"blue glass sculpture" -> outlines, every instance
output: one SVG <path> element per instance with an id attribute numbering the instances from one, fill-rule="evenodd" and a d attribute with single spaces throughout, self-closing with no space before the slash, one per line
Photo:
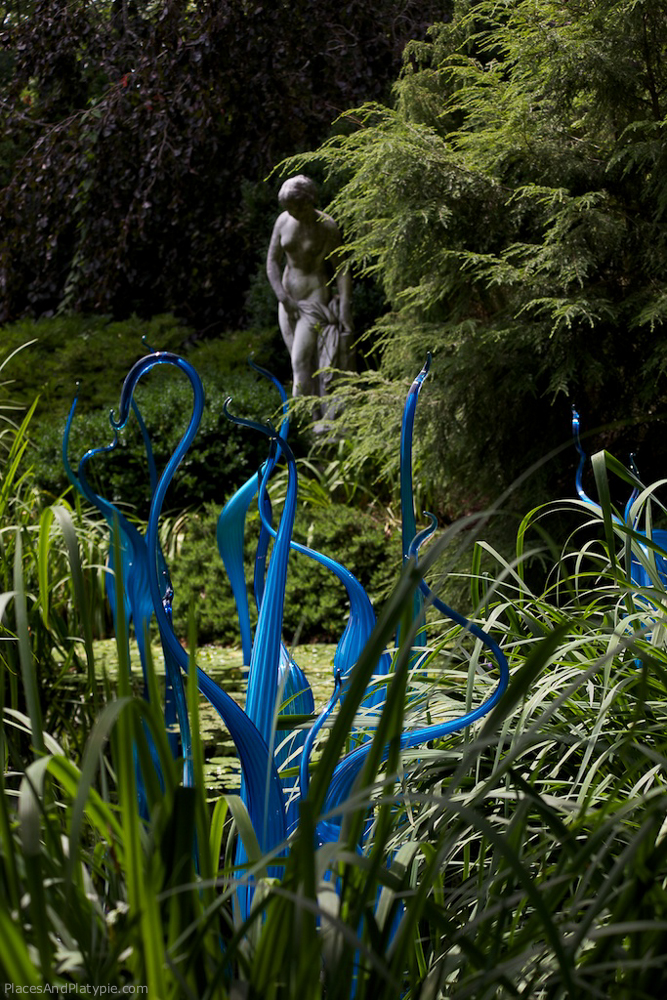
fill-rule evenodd
<path id="1" fill-rule="evenodd" d="M 266 439 L 267 460 L 225 504 L 217 525 L 217 547 L 228 573 L 237 607 L 244 663 L 248 666 L 247 694 L 244 709 L 197 665 L 197 686 L 217 710 L 236 747 L 242 772 L 241 792 L 262 851 L 280 851 L 298 822 L 300 802 L 309 794 L 311 760 L 318 734 L 354 682 L 356 666 L 377 622 L 372 605 L 360 582 L 334 559 L 292 540 L 298 488 L 297 463 L 287 440 L 289 425 L 284 388 L 268 373 L 256 368 L 262 377 L 272 380 L 283 401 L 283 418 L 279 428 L 232 414 L 232 400 L 225 402 L 227 418 Z M 171 614 L 173 593 L 166 561 L 159 545 L 159 525 L 166 491 L 197 432 L 204 405 L 203 385 L 191 363 L 170 352 L 153 351 L 134 364 L 123 385 L 117 417 L 112 414 L 113 442 L 87 452 L 73 471 L 68 459 L 68 444 L 77 401 L 72 405 L 63 440 L 63 460 L 71 482 L 106 518 L 112 538 L 109 552 L 121 551 L 120 566 L 109 567 L 122 575 L 126 618 L 132 620 L 143 666 L 150 623 L 156 622 L 163 653 L 166 679 L 165 724 L 180 735 L 172 738 L 172 751 L 184 758 L 183 782 L 192 782 L 190 733 L 183 678 L 190 668 L 188 657 L 175 634 Z M 286 578 L 291 557 L 314 560 L 342 581 L 349 599 L 349 616 L 334 655 L 331 699 L 316 719 L 309 682 L 282 642 L 282 628 Z M 86 471 L 89 463 L 113 452 L 132 412 L 140 422 L 145 445 L 152 497 L 145 536 L 110 501 L 92 490 Z M 192 408 L 188 426 L 160 476 L 156 472 L 147 431 L 133 397 L 140 379 L 157 365 L 167 365 L 188 379 L 192 390 Z M 405 731 L 400 740 L 401 749 L 413 748 L 469 726 L 492 709 L 502 696 L 508 681 L 508 664 L 498 644 L 482 629 L 439 601 L 423 580 L 412 609 L 413 622 L 421 623 L 425 605 L 430 603 L 482 642 L 495 661 L 500 675 L 495 689 L 479 706 L 455 719 Z M 430 355 L 409 391 L 404 411 L 401 445 L 401 494 L 404 562 L 417 563 L 420 550 L 437 528 L 433 515 L 426 529 L 417 533 L 412 490 L 412 450 L 415 409 L 431 363 Z M 373 745 L 368 732 L 360 732 L 351 750 L 335 766 L 316 826 L 316 839 L 321 843 L 338 838 L 341 820 L 336 818 Z M 246 517 L 252 503 L 257 502 L 261 523 L 253 586 L 258 615 L 253 636 L 244 566 L 244 533 Z M 368 690 L 362 703 L 379 717 L 393 661 L 388 651 L 380 656 L 374 670 L 376 681 Z M 295 713 L 315 719 L 309 730 L 294 730 L 288 743 L 292 777 L 284 775 L 286 733 L 274 731 L 277 708 L 284 714 Z M 267 486 L 277 462 L 287 464 L 287 489 L 285 501 L 275 528 Z M 413 628 L 416 653 L 427 644 L 424 629 Z M 247 913 L 252 895 L 251 888 L 239 894 L 242 913 Z M 241 867 L 247 859 L 240 843 L 236 861 Z M 114 588 L 108 589 L 112 610 L 116 615 Z"/>
<path id="2" fill-rule="evenodd" d="M 634 456 L 630 456 L 630 470 L 636 482 L 625 506 L 623 520 L 616 515 L 612 515 L 612 520 L 623 532 L 626 537 L 640 542 L 631 550 L 631 579 L 639 588 L 648 588 L 660 583 L 663 588 L 667 587 L 667 529 L 653 529 L 643 532 L 638 526 L 639 517 L 643 504 L 638 484 L 639 478 Z M 580 417 L 578 411 L 572 407 L 572 430 L 575 446 L 579 455 L 579 461 L 575 477 L 575 483 L 578 496 L 585 503 L 601 513 L 603 509 L 586 492 L 583 486 L 583 474 L 587 460 L 587 456 L 582 446 L 580 438 Z"/>
<path id="3" fill-rule="evenodd" d="M 652 633 L 651 627 L 658 612 L 658 607 L 652 596 L 656 589 L 663 592 L 667 587 L 667 530 L 661 529 L 642 530 L 638 527 L 639 519 L 650 491 L 640 491 L 638 474 L 633 455 L 630 458 L 630 471 L 635 481 L 630 495 L 625 505 L 623 519 L 612 513 L 611 520 L 627 542 L 629 578 L 633 586 L 632 598 L 641 615 L 643 637 L 650 642 Z M 587 494 L 583 485 L 583 475 L 587 460 L 580 438 L 580 418 L 577 409 L 572 406 L 572 434 L 579 458 L 575 479 L 576 490 L 580 500 L 602 515 L 602 507 Z M 643 666 L 642 658 L 636 658 L 634 662 L 638 669 Z"/>

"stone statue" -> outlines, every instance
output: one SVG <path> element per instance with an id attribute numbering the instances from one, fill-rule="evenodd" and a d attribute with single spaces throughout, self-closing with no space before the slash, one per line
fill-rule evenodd
<path id="1" fill-rule="evenodd" d="M 329 372 L 315 378 L 314 372 L 330 366 L 347 370 L 352 364 L 351 278 L 347 269 L 340 267 L 341 232 L 332 218 L 316 208 L 317 190 L 315 183 L 307 176 L 299 175 L 287 180 L 281 187 L 278 197 L 282 212 L 275 222 L 267 257 L 267 276 L 278 299 L 279 324 L 283 338 L 290 354 L 293 374 L 293 393 L 324 396 L 331 379 Z M 334 283 L 337 294 L 332 293 Z"/>

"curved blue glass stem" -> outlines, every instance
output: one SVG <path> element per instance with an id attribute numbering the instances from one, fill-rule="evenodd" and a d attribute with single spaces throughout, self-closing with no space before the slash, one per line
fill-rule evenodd
<path id="1" fill-rule="evenodd" d="M 499 701 L 506 689 L 509 681 L 509 668 L 505 655 L 493 638 L 476 624 L 458 613 L 436 597 L 425 582 L 421 581 L 421 592 L 441 611 L 480 640 L 490 651 L 496 660 L 499 668 L 499 680 L 493 691 L 479 706 L 456 719 L 419 728 L 402 734 L 400 740 L 400 745 L 403 750 L 417 747 L 425 742 L 442 738 L 469 726 L 490 712 Z M 344 758 L 335 769 L 325 803 L 326 811 L 333 810 L 345 800 L 370 750 L 369 744 L 364 744 L 354 750 Z M 417 562 L 418 549 L 434 531 L 435 518 L 429 514 L 432 523 L 414 537 L 407 559 Z M 324 824 L 321 836 L 335 836 L 335 825 Z M 384 761 L 388 754 L 388 747 L 383 754 Z"/>
<path id="2" fill-rule="evenodd" d="M 260 534 L 256 554 L 253 586 L 257 608 L 260 608 L 264 592 L 268 550 L 272 535 L 267 531 L 264 519 L 260 519 Z M 282 420 L 278 433 L 278 437 L 286 442 L 289 430 L 289 404 L 287 395 L 283 386 L 270 372 L 262 368 L 249 359 L 248 364 L 266 379 L 272 382 L 277 389 L 281 398 L 282 408 Z M 260 472 L 259 483 L 268 481 L 274 470 L 279 457 L 279 451 L 276 440 L 271 438 L 269 455 Z M 270 500 L 267 493 L 265 507 L 268 523 L 272 525 L 272 512 Z M 283 660 L 292 660 L 287 650 L 283 648 Z"/>
<path id="3" fill-rule="evenodd" d="M 268 491 L 265 491 L 265 498 L 261 505 L 264 512 L 264 517 L 260 517 L 260 533 L 256 552 L 253 585 L 256 604 L 258 611 L 261 606 L 265 588 L 268 551 L 273 535 L 267 528 L 267 524 L 272 526 L 272 507 Z M 267 483 L 278 461 L 279 451 L 276 439 L 271 438 L 269 456 L 260 473 L 259 482 L 260 490 L 263 481 Z"/>
<path id="4" fill-rule="evenodd" d="M 271 737 L 279 673 L 281 640 L 286 578 L 291 538 L 296 510 L 297 481 L 296 464 L 289 446 L 270 425 L 265 425 L 231 414 L 229 397 L 224 404 L 224 411 L 229 420 L 241 426 L 247 427 L 269 437 L 282 448 L 288 460 L 288 481 L 286 498 L 267 571 L 265 588 L 260 607 L 250 666 L 246 703 L 246 712 L 268 743 Z"/>
<path id="5" fill-rule="evenodd" d="M 633 504 L 639 495 L 639 489 L 635 485 L 626 503 L 624 511 L 624 521 L 634 527 L 637 522 L 638 518 L 635 518 L 634 522 L 631 525 L 631 509 Z M 633 474 L 639 479 L 639 473 L 636 465 L 634 453 L 631 453 L 629 457 L 628 467 Z"/>
<path id="6" fill-rule="evenodd" d="M 282 419 L 278 434 L 277 435 L 286 441 L 289 433 L 289 403 L 287 395 L 283 386 L 275 377 L 272 373 L 256 364 L 250 357 L 247 362 L 251 368 L 275 386 L 281 398 L 282 410 Z"/>
<path id="7" fill-rule="evenodd" d="M 414 507 L 414 498 L 412 460 L 414 423 L 417 403 L 422 387 L 431 367 L 432 355 L 428 352 L 424 366 L 414 380 L 407 395 L 402 422 L 400 452 L 400 485 L 402 532 L 402 550 L 404 563 L 408 558 L 409 549 L 416 532 L 416 519 Z M 413 603 L 413 620 L 420 616 L 423 602 L 420 592 L 415 592 Z M 422 628 L 415 638 L 414 646 L 423 647 L 427 641 L 425 629 Z M 397 632 L 396 645 L 400 644 L 400 628 Z"/>
<path id="8" fill-rule="evenodd" d="M 189 427 L 176 450 L 182 449 L 177 461 L 170 460 L 153 493 L 146 538 L 148 592 L 157 621 L 164 652 L 165 670 L 173 695 L 173 701 L 181 737 L 184 766 L 184 783 L 189 786 L 193 782 L 192 759 L 192 743 L 186 697 L 179 662 L 165 637 L 167 631 L 175 641 L 171 625 L 171 586 L 166 576 L 164 564 L 160 565 L 158 527 L 164 493 L 190 442 L 182 447 L 189 431 L 194 436 L 200 420 L 203 406 L 203 391 L 200 408 L 196 392 L 194 410 Z M 122 386 L 120 404 L 120 417 L 116 419 L 112 411 L 109 422 L 116 433 L 125 426 L 134 405 L 133 393 L 139 378 L 157 364 L 173 357 L 166 352 L 157 352 L 141 359 L 132 367 Z M 156 505 L 156 498 L 160 494 L 160 502 Z M 163 579 L 160 587 L 159 575 Z"/>
<path id="9" fill-rule="evenodd" d="M 110 572 L 105 578 L 105 589 L 113 617 L 115 631 L 117 621 L 116 592 L 113 579 L 115 552 L 114 537 L 115 527 L 119 527 L 125 616 L 127 623 L 133 622 L 145 685 L 145 696 L 148 698 L 146 636 L 153 613 L 153 606 L 148 583 L 148 555 L 145 539 L 134 525 L 130 523 L 116 506 L 94 491 L 87 480 L 86 466 L 94 456 L 113 452 L 118 445 L 118 432 L 114 429 L 114 441 L 109 445 L 91 450 L 84 455 L 79 464 L 79 475 L 73 472 L 68 459 L 69 440 L 78 398 L 76 396 L 71 407 L 62 441 L 63 461 L 69 480 L 84 497 L 103 514 L 108 524 L 111 538 L 108 561 Z M 165 697 L 165 720 L 168 732 L 168 740 L 175 757 L 179 751 L 179 739 L 173 725 L 176 721 L 174 697 L 170 680 L 167 675 Z M 139 423 L 145 447 L 152 490 L 157 482 L 157 474 L 148 432 L 139 410 L 133 399 L 132 408 Z M 169 578 L 161 549 L 159 555 L 164 575 Z M 127 635 L 129 649 L 129 632 Z"/>
<path id="10" fill-rule="evenodd" d="M 244 562 L 244 537 L 247 512 L 257 492 L 262 472 L 252 475 L 234 494 L 224 506 L 218 520 L 216 535 L 218 548 L 229 578 L 238 613 L 244 664 L 249 665 L 252 653 L 252 636 Z M 283 418 L 278 435 L 286 438 L 289 428 L 287 396 L 281 384 L 267 371 L 249 360 L 250 367 L 272 382 L 280 393 L 283 409 Z M 265 558 L 268 539 L 264 538 L 259 541 Z M 262 469 L 268 468 L 266 462 Z"/>
<path id="11" fill-rule="evenodd" d="M 108 561 L 110 572 L 105 579 L 105 587 L 115 624 L 117 611 L 116 604 L 116 592 L 112 575 L 116 571 L 114 538 L 117 527 L 120 534 L 119 539 L 121 562 L 119 569 L 122 576 L 126 623 L 133 622 L 143 673 L 146 681 L 145 630 L 152 616 L 152 605 L 147 589 L 147 556 L 144 539 L 135 526 L 128 521 L 115 505 L 95 492 L 89 484 L 86 469 L 89 462 L 95 457 L 113 452 L 118 445 L 118 436 L 114 431 L 114 440 L 108 445 L 89 450 L 80 460 L 77 475 L 78 487 L 83 496 L 102 513 L 108 525 L 111 539 Z"/>
<path id="12" fill-rule="evenodd" d="M 296 541 L 291 540 L 291 549 L 317 562 L 335 575 L 345 587 L 350 604 L 350 613 L 346 627 L 338 644 L 334 658 L 334 674 L 340 672 L 344 681 L 356 662 L 376 623 L 376 618 L 370 601 L 363 587 L 352 573 L 339 563 L 331 558 Z M 267 486 L 267 475 L 262 478 L 259 495 L 259 511 L 263 526 L 268 534 L 275 538 L 276 533 L 270 522 L 270 510 Z M 288 458 L 288 463 L 294 459 Z"/>
<path id="13" fill-rule="evenodd" d="M 88 481 L 86 470 L 87 464 L 96 456 L 112 452 L 117 447 L 117 434 L 113 443 L 89 451 L 80 459 L 77 478 L 82 495 L 103 514 L 110 530 L 109 567 L 112 573 L 117 569 L 114 565 L 115 553 L 114 537 L 117 524 L 120 535 L 121 570 L 127 622 L 133 620 L 143 666 L 145 674 L 144 641 L 144 625 L 149 622 L 152 615 L 152 603 L 147 595 L 147 586 L 145 542 L 138 531 L 115 506 L 93 490 Z M 116 593 L 112 576 L 107 574 L 105 582 L 107 595 L 115 621 L 116 607 Z"/>
<path id="14" fill-rule="evenodd" d="M 579 413 L 573 405 L 572 410 L 572 432 L 576 449 L 579 455 L 579 461 L 577 470 L 575 476 L 575 484 L 578 495 L 585 502 L 594 506 L 599 506 L 588 496 L 583 487 L 583 473 L 587 457 L 581 444 L 580 435 L 580 420 Z"/>
<path id="15" fill-rule="evenodd" d="M 268 851 L 283 839 L 285 834 L 284 805 L 279 781 L 265 741 L 252 723 L 232 698 L 213 681 L 197 666 L 197 678 L 200 689 L 222 717 L 238 750 L 245 784 L 248 810 L 263 850 Z M 152 600 L 165 653 L 165 661 L 171 660 L 187 673 L 189 666 L 188 657 L 173 633 L 168 612 L 164 605 L 165 594 L 160 589 L 157 558 L 158 542 L 158 525 L 167 489 L 197 430 L 203 410 L 204 396 L 201 380 L 192 366 L 183 359 L 169 352 L 157 352 L 138 361 L 130 371 L 122 388 L 118 418 L 112 420 L 113 426 L 120 430 L 128 420 L 131 399 L 139 379 L 157 364 L 171 364 L 185 373 L 193 388 L 193 410 L 187 429 L 179 442 L 158 482 L 151 504 L 147 536 L 147 546 L 150 553 L 149 582 Z"/>
<path id="16" fill-rule="evenodd" d="M 114 573 L 114 552 L 113 535 L 115 519 L 121 528 L 121 552 L 127 553 L 127 540 L 123 538 L 124 519 L 121 513 L 110 503 L 93 491 L 87 481 L 85 474 L 85 462 L 95 454 L 111 451 L 116 447 L 118 434 L 114 434 L 114 440 L 110 445 L 90 451 L 80 460 L 78 474 L 74 472 L 69 461 L 69 443 L 73 421 L 78 403 L 78 382 L 77 392 L 70 408 L 65 427 L 61 444 L 61 454 L 64 467 L 70 484 L 86 499 L 101 512 L 108 524 L 112 541 L 109 547 L 108 563 L 110 571 Z M 132 616 L 130 589 L 128 585 L 129 562 L 124 557 L 122 570 L 124 584 L 125 616 L 128 623 Z M 117 611 L 115 589 L 108 573 L 105 577 L 105 588 L 115 625 Z"/>
<path id="17" fill-rule="evenodd" d="M 309 782 L 309 768 L 310 760 L 317 736 L 325 723 L 330 716 L 341 694 L 342 686 L 342 677 L 341 672 L 337 670 L 334 680 L 334 689 L 329 701 L 308 733 L 303 748 L 300 764 L 299 779 L 301 798 L 305 799 L 308 792 Z"/>
<path id="18" fill-rule="evenodd" d="M 266 481 L 275 464 L 277 446 L 283 450 L 288 460 L 288 482 L 286 498 L 264 582 L 264 566 L 270 535 L 264 528 L 264 539 L 260 533 L 255 578 L 255 586 L 258 605 L 258 618 L 249 671 L 245 710 L 271 748 L 289 734 L 274 730 L 275 711 L 281 685 L 282 696 L 287 699 L 287 714 L 311 714 L 314 708 L 312 693 L 305 677 L 285 648 L 282 639 L 282 628 L 288 560 L 296 507 L 297 474 L 295 461 L 289 446 L 272 426 L 236 416 L 229 411 L 230 398 L 224 403 L 224 412 L 230 421 L 258 432 L 270 439 L 271 451 L 262 471 L 262 481 Z M 291 796 L 291 804 L 286 815 L 288 829 L 296 820 L 296 804 Z M 301 730 L 292 735 L 290 753 L 298 752 L 299 742 L 305 739 Z M 281 763 L 284 756 L 283 752 L 273 756 L 277 764 Z"/>
<path id="19" fill-rule="evenodd" d="M 140 412 L 139 408 L 133 398 L 132 403 L 132 408 L 137 419 L 142 436 L 149 470 L 149 476 L 151 495 L 154 493 L 157 485 L 157 471 L 152 446 L 146 425 Z"/>
<path id="20" fill-rule="evenodd" d="M 253 581 L 253 588 L 257 610 L 261 607 L 265 586 L 268 552 L 272 537 L 266 528 L 264 520 L 260 517 L 260 533 L 256 550 Z M 267 522 L 272 525 L 272 507 L 269 495 L 267 494 L 264 508 Z M 273 454 L 277 450 L 273 441 L 271 446 Z"/>
<path id="21" fill-rule="evenodd" d="M 405 402 L 402 424 L 400 454 L 400 484 L 402 527 L 402 546 L 404 559 L 408 559 L 410 546 L 416 533 L 416 517 L 414 507 L 414 499 L 412 461 L 412 451 L 414 423 L 418 398 L 431 366 L 432 356 L 429 351 L 423 367 L 412 383 Z"/>
<path id="22" fill-rule="evenodd" d="M 244 563 L 244 540 L 246 516 L 251 503 L 257 493 L 260 475 L 256 473 L 241 486 L 225 504 L 219 516 L 216 530 L 217 546 L 229 579 L 237 610 L 238 615 L 244 665 L 249 665 L 252 653 L 252 635 Z"/>
<path id="23" fill-rule="evenodd" d="M 69 411 L 61 443 L 61 456 L 68 480 L 74 488 L 81 492 L 80 484 L 69 462 L 69 444 L 71 433 L 71 429 L 78 402 L 79 384 L 77 381 L 76 388 L 76 392 Z"/>
<path id="24" fill-rule="evenodd" d="M 146 645 L 146 636 L 153 611 L 148 587 L 147 566 L 147 553 L 144 539 L 139 532 L 114 505 L 95 492 L 89 484 L 86 472 L 87 463 L 96 455 L 112 452 L 117 447 L 118 435 L 114 430 L 114 441 L 109 445 L 88 451 L 79 462 L 77 475 L 71 468 L 68 457 L 70 432 L 78 400 L 77 396 L 71 407 L 62 441 L 63 461 L 69 480 L 82 496 L 101 512 L 108 524 L 111 540 L 109 548 L 108 565 L 110 572 L 105 575 L 105 589 L 111 610 L 116 634 L 118 635 L 118 612 L 114 579 L 116 546 L 114 542 L 115 532 L 119 533 L 125 621 L 134 623 L 136 640 L 144 679 L 144 696 L 148 699 Z M 168 732 L 168 741 L 174 757 L 179 755 L 178 734 L 172 730 L 174 697 L 168 682 L 165 697 L 165 721 Z M 137 761 L 137 785 L 141 814 L 146 817 L 148 812 L 143 775 Z M 159 780 L 162 785 L 162 771 L 151 733 L 145 731 Z M 129 645 L 129 629 L 125 629 L 127 661 L 130 664 Z"/>
<path id="25" fill-rule="evenodd" d="M 439 599 L 422 579 L 419 584 L 423 594 L 433 606 L 482 642 L 490 651 L 497 663 L 500 675 L 497 687 L 492 695 L 480 707 L 467 714 L 476 716 L 462 725 L 467 725 L 486 714 L 495 705 L 506 689 L 509 679 L 509 669 L 506 657 L 499 645 L 489 634 L 474 622 L 472 622 Z M 419 533 L 415 538 L 409 554 L 417 559 L 419 549 L 436 528 L 437 521 L 433 514 L 426 512 L 431 521 L 430 527 Z M 483 708 L 482 714 L 476 714 Z"/>

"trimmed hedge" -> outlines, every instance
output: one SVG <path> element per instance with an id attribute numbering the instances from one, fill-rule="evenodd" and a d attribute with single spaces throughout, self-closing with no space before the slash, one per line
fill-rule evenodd
<path id="1" fill-rule="evenodd" d="M 213 500 L 223 501 L 266 457 L 266 442 L 261 436 L 231 423 L 223 413 L 224 400 L 229 392 L 220 386 L 215 375 L 205 373 L 202 378 L 206 397 L 204 412 L 197 436 L 178 469 L 167 497 L 167 507 L 178 510 Z M 192 393 L 189 382 L 180 371 L 163 366 L 150 373 L 145 386 L 138 386 L 135 397 L 149 432 L 158 472 L 163 469 L 186 428 L 191 413 Z M 91 461 L 92 479 L 97 489 L 114 502 L 133 505 L 140 515 L 146 515 L 150 496 L 150 484 L 143 442 L 137 421 L 132 417 L 121 434 L 117 451 Z M 40 440 L 32 456 L 38 481 L 42 487 L 56 494 L 66 486 L 60 453 L 64 420 L 40 427 Z M 235 412 L 258 419 L 272 415 L 279 400 L 275 389 L 250 371 L 238 371 L 234 377 L 233 408 Z M 112 438 L 107 413 L 97 413 L 74 418 L 69 459 L 75 463 L 89 447 L 108 443 Z"/>
<path id="2" fill-rule="evenodd" d="M 220 508 L 210 505 L 204 510 L 187 517 L 176 557 L 169 564 L 175 593 L 174 622 L 177 635 L 186 636 L 189 608 L 193 605 L 199 641 L 239 645 L 240 639 L 236 610 L 228 580 L 216 544 L 216 526 Z M 344 504 L 332 503 L 324 507 L 301 508 L 297 515 L 294 538 L 338 560 L 359 579 L 377 608 L 397 578 L 401 564 L 400 534 L 373 511 L 356 510 Z M 347 595 L 341 583 L 321 566 L 303 555 L 292 553 L 290 557 L 286 594 L 283 636 L 289 645 L 297 634 L 301 642 L 336 642 L 345 627 L 348 610 Z M 259 529 L 259 521 L 256 515 L 249 518 L 246 528 L 246 580 L 252 581 L 254 555 Z M 257 618 L 251 605 L 253 627 Z"/>
<path id="3" fill-rule="evenodd" d="M 68 487 L 61 457 L 61 443 L 67 414 L 79 382 L 79 402 L 71 434 L 70 459 L 74 466 L 87 450 L 108 444 L 113 439 L 108 413 L 118 405 L 123 380 L 134 363 L 147 352 L 142 336 L 152 349 L 171 350 L 188 358 L 202 377 L 207 402 L 197 436 L 178 471 L 166 502 L 170 508 L 180 510 L 210 501 L 223 501 L 267 455 L 264 439 L 230 423 L 222 412 L 225 397 L 233 396 L 233 412 L 259 420 L 275 416 L 280 401 L 274 387 L 254 373 L 246 363 L 250 354 L 285 381 L 289 375 L 289 358 L 276 331 L 234 333 L 210 341 L 192 342 L 193 333 L 168 315 L 145 322 L 135 318 L 119 324 L 104 317 L 60 317 L 34 322 L 23 321 L 3 329 L 4 356 L 29 343 L 11 359 L 4 373 L 12 381 L 5 387 L 13 403 L 26 406 L 39 394 L 39 405 L 32 425 L 29 458 L 38 488 L 56 497 Z M 149 431 L 158 469 L 163 469 L 188 423 L 193 396 L 186 376 L 166 366 L 158 366 L 139 382 L 135 396 Z M 117 451 L 93 461 L 89 469 L 93 486 L 115 502 L 134 506 L 141 517 L 146 514 L 150 494 L 144 448 L 137 421 L 132 418 L 121 435 Z M 291 440 L 299 448 L 298 437 Z"/>

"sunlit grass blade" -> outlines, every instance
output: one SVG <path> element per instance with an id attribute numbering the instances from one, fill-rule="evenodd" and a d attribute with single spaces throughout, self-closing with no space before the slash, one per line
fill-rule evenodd
<path id="1" fill-rule="evenodd" d="M 86 612 L 87 605 L 85 593 L 84 579 L 79 546 L 75 528 L 71 513 L 63 504 L 57 504 L 53 509 L 53 515 L 59 525 L 66 543 L 75 600 L 80 616 L 83 634 L 88 673 L 88 681 L 89 689 L 96 700 L 97 694 L 94 665 L 93 643 L 91 618 Z"/>
<path id="2" fill-rule="evenodd" d="M 42 717 L 35 666 L 31 648 L 28 626 L 27 601 L 24 585 L 23 566 L 23 546 L 21 532 L 17 529 L 15 542 L 14 565 L 14 599 L 21 672 L 28 713 L 31 722 L 33 746 L 38 754 L 44 752 L 44 746 Z"/>

